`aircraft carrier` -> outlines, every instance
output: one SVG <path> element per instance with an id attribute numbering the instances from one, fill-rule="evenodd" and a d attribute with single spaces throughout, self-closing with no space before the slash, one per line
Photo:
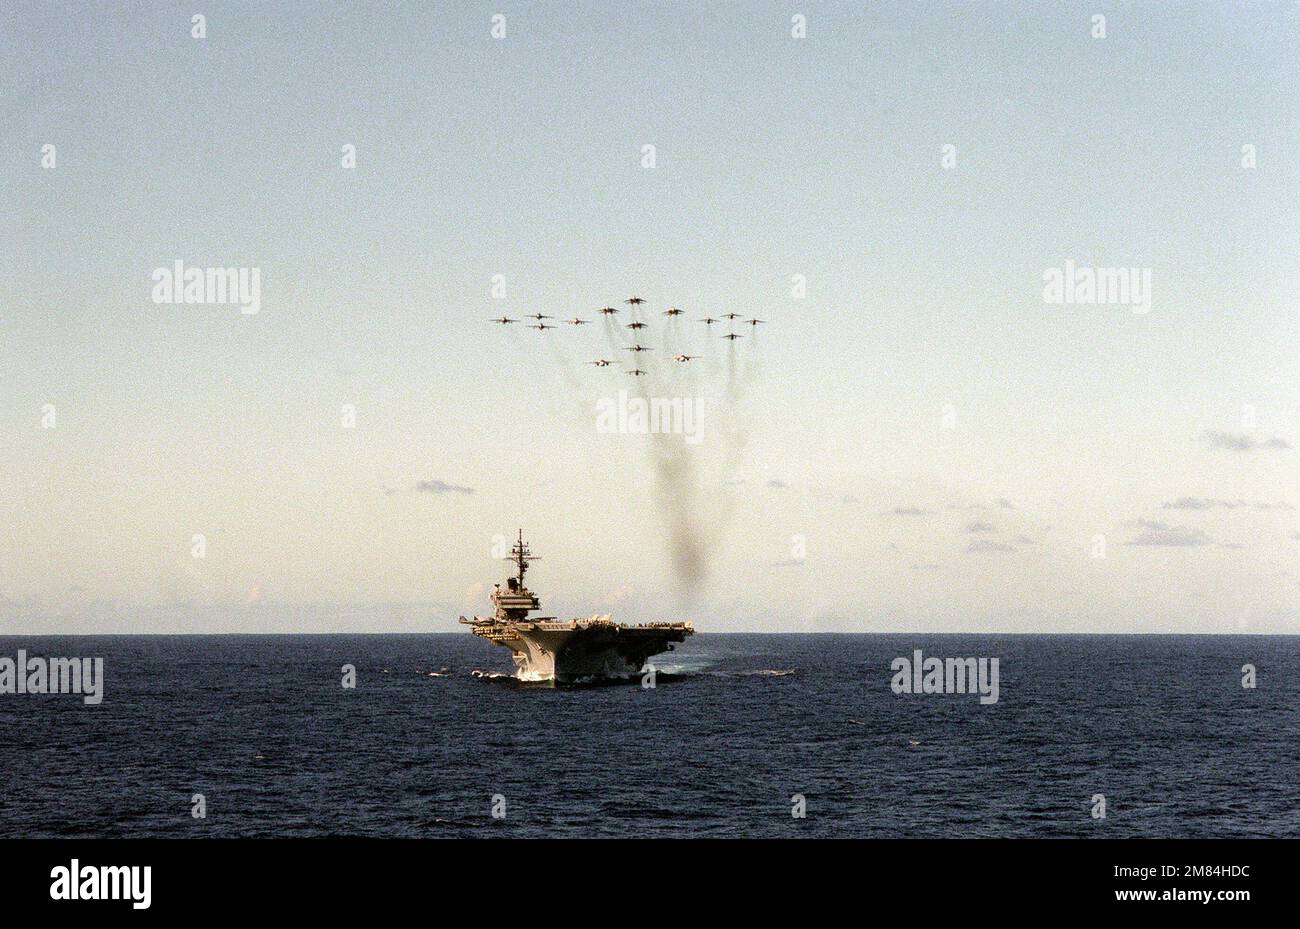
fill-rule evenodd
<path id="1" fill-rule="evenodd" d="M 539 599 L 523 585 L 529 563 L 535 559 L 519 532 L 519 538 L 510 553 L 517 569 L 504 588 L 497 583 L 490 598 L 496 610 L 492 617 L 460 618 L 460 622 L 471 626 L 473 634 L 511 650 L 517 669 L 516 676 L 519 680 L 566 684 L 592 682 L 636 676 L 651 656 L 673 649 L 673 644 L 695 633 L 691 622 L 667 622 L 633 625 L 614 623 L 608 614 L 564 621 L 551 617 L 528 618 L 529 613 L 540 609 Z"/>

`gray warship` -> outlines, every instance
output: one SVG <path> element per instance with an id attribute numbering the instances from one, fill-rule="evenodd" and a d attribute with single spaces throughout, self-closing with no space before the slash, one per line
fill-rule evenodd
<path id="1" fill-rule="evenodd" d="M 517 668 L 516 677 L 521 680 L 565 684 L 603 681 L 637 675 L 651 656 L 673 649 L 673 644 L 695 633 L 691 622 L 664 622 L 636 625 L 614 623 L 608 614 L 564 621 L 553 617 L 528 618 L 529 613 L 540 609 L 540 601 L 523 583 L 530 561 L 537 560 L 519 533 L 518 540 L 510 552 L 517 571 L 504 588 L 498 583 L 490 597 L 496 611 L 492 617 L 460 618 L 460 622 L 471 626 L 473 634 L 510 650 Z"/>

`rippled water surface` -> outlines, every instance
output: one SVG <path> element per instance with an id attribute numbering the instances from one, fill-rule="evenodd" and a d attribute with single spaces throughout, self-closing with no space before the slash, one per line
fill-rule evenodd
<path id="1" fill-rule="evenodd" d="M 653 690 L 634 685 L 562 690 L 528 687 L 471 672 L 511 670 L 507 653 L 466 635 L 198 636 L 188 637 L 0 637 L 0 656 L 102 656 L 106 667 L 103 705 L 90 707 L 74 696 L 0 694 L 0 836 L 201 836 L 361 834 L 383 836 L 1300 836 L 1300 639 L 1294 637 L 777 635 L 700 635 L 657 660 L 661 673 Z M 1000 701 L 983 707 L 975 696 L 898 696 L 890 689 L 890 662 L 919 648 L 932 657 L 999 657 Z M 357 688 L 341 688 L 343 664 L 357 668 Z M 1241 687 L 1244 664 L 1257 667 L 1258 687 Z M 190 816 L 195 793 L 206 797 L 206 819 Z M 1096 793 L 1106 796 L 1106 819 L 1090 816 Z M 806 798 L 807 818 L 790 815 L 795 794 Z M 505 798 L 505 819 L 491 817 L 494 794 Z"/>

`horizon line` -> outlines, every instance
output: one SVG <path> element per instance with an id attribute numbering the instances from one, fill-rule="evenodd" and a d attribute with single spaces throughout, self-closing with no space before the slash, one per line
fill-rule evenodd
<path id="1" fill-rule="evenodd" d="M 1083 632 L 1050 631 L 1044 632 L 962 631 L 867 631 L 811 630 L 795 631 L 719 630 L 710 632 L 697 631 L 695 635 L 760 635 L 767 636 L 790 635 L 964 636 L 976 635 L 1018 637 L 1049 636 L 1072 637 L 1143 636 L 1166 636 L 1230 637 L 1243 636 L 1272 637 L 1300 637 L 1300 632 L 1254 632 L 1250 631 L 1218 632 L 1177 631 Z M 136 632 L 0 633 L 0 639 L 30 638 L 131 637 L 205 637 L 228 636 L 335 636 L 344 635 L 439 636 L 464 636 L 462 632 L 448 630 L 416 632 L 408 631 L 393 631 L 337 630 L 312 632 L 248 631 L 206 632 Z"/>

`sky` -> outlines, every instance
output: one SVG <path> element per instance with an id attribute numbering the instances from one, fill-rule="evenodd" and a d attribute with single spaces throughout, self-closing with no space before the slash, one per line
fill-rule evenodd
<path id="1" fill-rule="evenodd" d="M 1300 5 L 1280 2 L 1159 4 L 897 3 L 200 4 L 206 34 L 195 38 L 192 4 L 89 5 L 76 11 L 21 1 L 0 8 L 0 475 L 0 625 L 11 632 L 455 632 L 457 614 L 488 613 L 503 542 L 521 528 L 542 559 L 528 576 L 548 615 L 694 621 L 700 631 L 1300 633 L 1300 397 L 1297 361 L 1300 234 L 1300 74 L 1294 69 Z M 700 402 L 702 439 L 601 432 L 596 409 L 624 391 Z M 154 302 L 154 271 L 175 265 L 258 269 L 260 307 Z M 1148 270 L 1151 302 L 1051 303 L 1044 280 L 1071 267 Z M 634 379 L 595 310 L 640 294 L 651 376 Z M 730 312 L 767 321 L 729 345 L 699 319 Z M 537 332 L 487 321 L 532 312 L 594 321 Z M 700 358 L 675 367 L 672 348 Z"/>

